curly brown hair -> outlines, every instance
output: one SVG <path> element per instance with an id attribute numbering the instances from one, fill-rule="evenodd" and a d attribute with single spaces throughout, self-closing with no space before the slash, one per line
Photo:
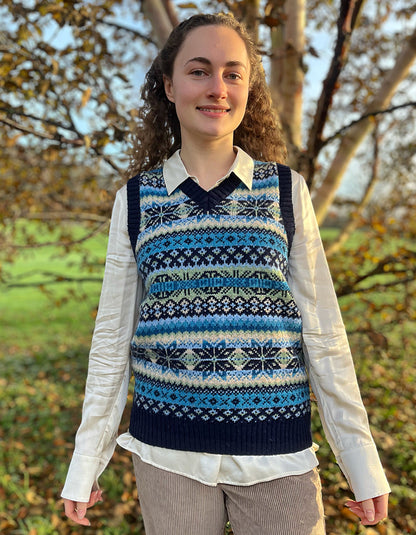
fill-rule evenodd
<path id="1" fill-rule="evenodd" d="M 144 84 L 141 91 L 142 106 L 138 111 L 138 124 L 132 135 L 132 147 L 127 175 L 132 177 L 142 171 L 158 167 L 181 146 L 181 137 L 180 126 L 173 103 L 168 100 L 165 93 L 163 76 L 172 77 L 174 61 L 189 32 L 201 26 L 222 25 L 235 30 L 245 43 L 250 63 L 250 82 L 248 99 L 244 118 L 234 133 L 234 144 L 239 146 L 255 159 L 265 161 L 277 161 L 282 163 L 286 160 L 287 152 L 279 124 L 273 109 L 270 93 L 266 81 L 263 66 L 255 45 L 248 33 L 247 29 L 232 16 L 224 14 L 197 14 L 187 19 L 174 28 L 163 48 L 155 59 L 146 75 Z"/>

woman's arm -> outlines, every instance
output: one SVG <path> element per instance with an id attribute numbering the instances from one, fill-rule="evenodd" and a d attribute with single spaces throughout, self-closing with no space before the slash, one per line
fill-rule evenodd
<path id="1" fill-rule="evenodd" d="M 88 374 L 86 384 L 81 423 L 76 436 L 74 452 L 62 493 L 62 497 L 75 502 L 89 503 L 92 491 L 98 489 L 97 479 L 108 463 L 114 451 L 117 431 L 126 402 L 130 375 L 130 344 L 138 314 L 138 307 L 141 297 L 141 282 L 138 277 L 136 263 L 132 252 L 127 229 L 127 209 L 126 186 L 116 194 L 111 222 L 103 283 L 98 311 L 89 358 Z"/>
<path id="2" fill-rule="evenodd" d="M 289 283 L 302 316 L 304 351 L 311 385 L 318 402 L 318 407 L 326 436 L 341 468 L 355 494 L 357 500 L 361 502 L 385 494 L 390 491 L 369 427 L 367 415 L 361 399 L 349 345 L 327 263 L 309 193 L 304 180 L 299 174 L 293 172 L 293 183 L 292 194 L 294 207 L 296 230 L 289 260 Z"/>

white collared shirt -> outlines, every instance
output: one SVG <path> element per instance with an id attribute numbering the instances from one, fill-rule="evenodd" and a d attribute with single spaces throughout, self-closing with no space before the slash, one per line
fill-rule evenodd
<path id="1" fill-rule="evenodd" d="M 180 150 L 178 150 L 163 164 L 163 174 L 168 194 L 169 195 L 181 184 L 189 177 L 193 179 L 199 184 L 198 178 L 188 173 L 180 156 Z M 216 182 L 208 191 L 215 188 L 233 172 L 234 172 L 248 189 L 252 189 L 254 162 L 252 158 L 240 148 L 234 147 L 236 154 L 233 164 L 225 175 L 216 181 Z"/>
<path id="2" fill-rule="evenodd" d="M 142 294 L 142 284 L 131 248 L 127 227 L 127 193 L 125 186 L 117 192 L 112 215 L 103 285 L 91 349 L 82 421 L 77 434 L 75 448 L 62 496 L 75 501 L 88 501 L 92 486 L 96 487 L 98 478 L 110 460 L 116 443 L 136 454 L 145 462 L 162 469 L 189 477 L 208 485 L 223 483 L 238 485 L 249 485 L 289 475 L 305 473 L 318 465 L 314 446 L 297 453 L 268 456 L 234 456 L 172 450 L 149 445 L 139 441 L 126 432 L 116 439 L 117 430 L 126 401 L 130 373 L 129 356 L 131 339 L 136 327 Z M 292 195 L 296 228 L 289 261 L 289 284 L 302 316 L 304 350 L 310 381 L 318 402 L 318 407 L 327 438 L 340 466 L 359 501 L 384 494 L 390 490 L 369 429 L 367 417 L 359 392 L 350 350 L 307 187 L 300 174 L 292 172 Z M 163 173 L 169 195 L 189 176 L 178 151 L 164 164 Z M 238 148 L 235 160 L 227 174 L 216 182 L 215 187 L 233 171 L 249 190 L 252 186 L 254 162 L 244 151 Z"/>

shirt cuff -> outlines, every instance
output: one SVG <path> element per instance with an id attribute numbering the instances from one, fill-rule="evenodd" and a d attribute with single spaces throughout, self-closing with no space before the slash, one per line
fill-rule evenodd
<path id="1" fill-rule="evenodd" d="M 61 497 L 67 499 L 77 502 L 89 502 L 92 491 L 99 489 L 98 478 L 104 468 L 103 462 L 98 458 L 79 454 L 74 452 L 68 471 L 64 487 L 61 493 Z"/>
<path id="2" fill-rule="evenodd" d="M 365 445 L 357 449 L 345 452 L 337 456 L 337 461 L 340 467 L 348 481 L 350 487 L 354 493 L 356 501 L 361 501 L 377 497 L 391 492 L 389 485 L 379 458 L 375 443 Z"/>

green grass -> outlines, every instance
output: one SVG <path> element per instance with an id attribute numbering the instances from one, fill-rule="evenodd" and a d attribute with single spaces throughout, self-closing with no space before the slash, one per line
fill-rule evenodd
<path id="1" fill-rule="evenodd" d="M 143 534 L 129 454 L 119 449 L 100 481 L 104 489 L 105 501 L 95 506 L 89 513 L 93 527 L 88 529 L 75 527 L 65 520 L 59 496 L 73 448 L 73 440 L 80 418 L 90 339 L 101 286 L 100 282 L 61 283 L 43 287 L 30 286 L 2 289 L 0 296 L 0 309 L 2 325 L 0 332 L 0 415 L 2 424 L 0 431 L 0 532 L 5 534 L 50 535 L 112 535 Z M 394 307 L 404 296 L 392 290 L 387 294 L 372 296 L 352 296 L 341 300 L 355 359 L 358 377 L 374 434 L 393 489 L 391 501 L 391 518 L 379 533 L 394 535 L 416 532 L 416 458 L 414 445 L 416 440 L 415 409 L 416 387 L 414 321 L 404 316 L 402 322 L 389 325 L 396 317 L 390 309 L 384 311 L 378 306 L 391 298 Z M 101 278 L 107 237 L 102 235 L 94 238 L 88 245 L 68 255 L 64 250 L 48 247 L 23 252 L 14 264 L 3 263 L 3 276 L 14 273 L 20 283 L 38 282 L 48 278 L 35 272 L 57 272 L 64 276 Z M 323 432 L 315 411 L 313 425 L 315 441 L 320 443 L 320 456 L 324 498 L 327 515 L 328 534 L 339 535 L 366 533 L 366 529 L 358 527 L 343 506 L 348 493 L 346 484 L 323 437 Z M 387 338 L 387 345 L 374 343 L 374 334 L 381 333 Z M 360 332 L 359 326 L 371 318 L 371 331 Z M 89 264 L 80 270 L 78 259 L 84 255 Z M 127 425 L 127 413 L 121 422 L 124 429 Z M 84 231 L 76 227 L 73 231 L 78 235 Z"/>
<path id="2" fill-rule="evenodd" d="M 2 262 L 3 277 L 13 285 L 19 286 L 3 287 L 0 297 L 0 310 L 3 327 L 0 331 L 0 353 L 62 351 L 66 348 L 88 344 L 94 324 L 95 312 L 99 299 L 105 256 L 107 237 L 102 234 L 88 241 L 88 244 L 68 254 L 63 247 L 58 248 L 49 246 L 31 249 L 24 249 L 13 264 Z M 92 282 L 86 281 L 68 283 L 56 280 L 60 278 L 70 277 L 74 279 L 96 279 Z M 43 228 L 44 241 L 48 242 L 53 239 L 53 233 L 46 233 Z M 74 226 L 74 235 L 78 239 L 83 231 Z M 85 265 L 80 268 L 80 258 L 85 258 Z M 53 284 L 47 283 L 54 280 Z"/>

